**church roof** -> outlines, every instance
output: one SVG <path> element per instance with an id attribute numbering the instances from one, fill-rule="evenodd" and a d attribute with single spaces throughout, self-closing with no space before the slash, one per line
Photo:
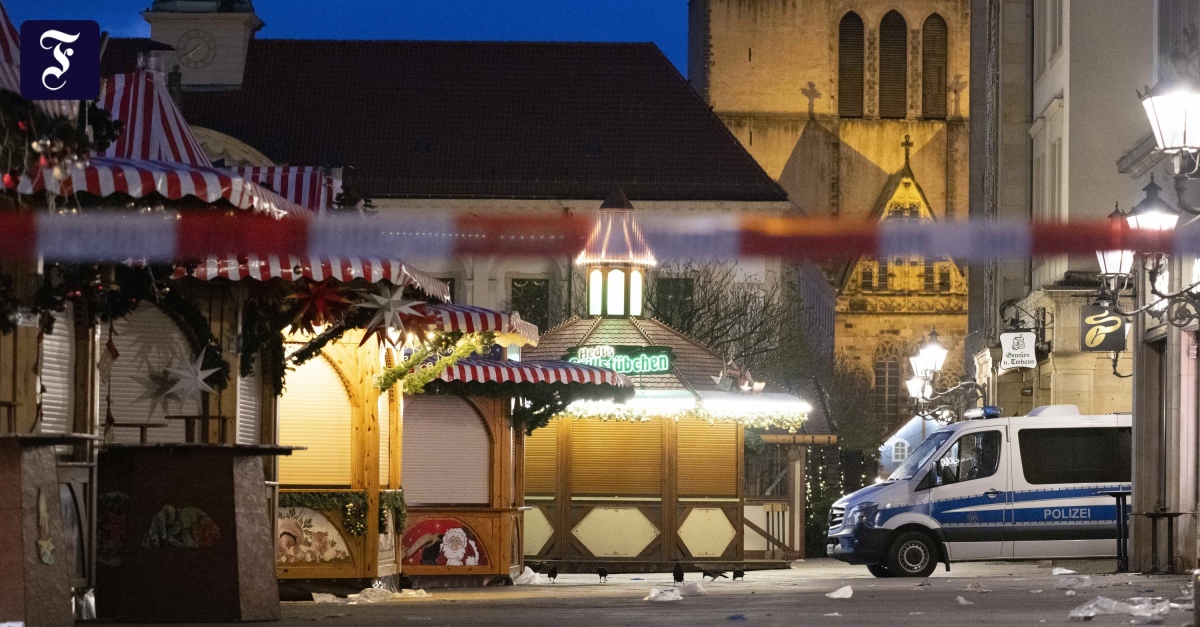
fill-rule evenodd
<path id="1" fill-rule="evenodd" d="M 242 89 L 186 92 L 182 110 L 191 123 L 225 133 L 255 147 L 277 163 L 343 166 L 345 187 L 375 197 L 526 198 L 602 199 L 618 184 L 635 200 L 787 201 L 786 192 L 766 174 L 654 44 L 590 43 L 250 40 Z M 129 61 L 106 58 L 105 67 L 119 69 Z"/>

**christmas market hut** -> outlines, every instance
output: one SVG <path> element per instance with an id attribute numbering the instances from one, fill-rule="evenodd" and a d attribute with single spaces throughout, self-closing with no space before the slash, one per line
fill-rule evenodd
<path id="1" fill-rule="evenodd" d="M 525 440 L 525 499 L 531 509 L 526 512 L 524 543 L 528 560 L 561 560 L 560 569 L 590 570 L 598 564 L 626 570 L 670 570 L 675 560 L 731 564 L 743 560 L 744 495 L 742 477 L 744 437 L 746 427 L 780 427 L 792 433 L 803 426 L 810 406 L 791 394 L 774 392 L 733 372 L 734 366 L 708 348 L 645 314 L 644 294 L 648 273 L 658 262 L 639 230 L 630 201 L 618 189 L 604 203 L 585 249 L 575 261 L 585 275 L 587 316 L 573 319 L 543 334 L 537 347 L 524 350 L 526 359 L 560 359 L 612 369 L 633 380 L 636 393 L 625 403 L 576 401 Z"/>
<path id="2" fill-rule="evenodd" d="M 214 166 L 197 143 L 169 95 L 161 72 L 149 55 L 137 71 L 103 80 L 98 101 L 47 106 L 21 100 L 6 68 L 0 68 L 0 111 L 9 139 L 2 148 L 12 168 L 3 178 L 9 222 L 24 230 L 32 262 L 6 260 L 0 270 L 3 298 L 0 351 L 13 367 L 13 385 L 0 391 L 0 406 L 8 412 L 0 431 L 58 438 L 55 454 L 59 506 L 48 507 L 51 529 L 62 529 L 65 540 L 57 541 L 85 618 L 93 585 L 98 613 L 136 621 L 278 619 L 262 458 L 286 452 L 268 444 L 261 379 L 252 365 L 258 355 L 239 344 L 245 291 L 172 282 L 173 262 L 187 249 L 189 229 L 201 223 L 220 226 L 208 235 L 227 236 L 242 228 L 268 228 L 312 214 L 310 210 L 238 174 Z M 162 236 L 146 242 L 147 259 L 133 260 L 111 254 L 109 244 L 122 238 L 122 224 L 160 224 Z M 0 47 L 15 60 L 15 28 L 2 16 Z M 63 436 L 97 437 L 102 432 L 105 443 L 100 449 L 89 443 L 62 446 Z M 168 566 L 181 558 L 189 564 L 187 570 Z M 203 482 L 182 480 L 196 475 L 209 478 Z"/>

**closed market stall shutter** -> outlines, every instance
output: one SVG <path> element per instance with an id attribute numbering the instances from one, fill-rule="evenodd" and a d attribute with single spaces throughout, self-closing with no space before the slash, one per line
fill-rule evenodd
<path id="1" fill-rule="evenodd" d="M 43 335 L 40 358 L 42 394 L 41 399 L 42 416 L 40 426 L 40 433 L 53 434 L 68 433 L 72 431 L 74 367 L 73 361 L 75 334 L 71 305 L 68 303 L 65 311 L 51 313 L 54 319 L 53 332 Z"/>
<path id="2" fill-rule="evenodd" d="M 284 393 L 279 400 L 279 443 L 284 446 L 302 446 L 308 449 L 295 451 L 289 456 L 279 456 L 279 482 L 285 486 L 349 486 L 352 482 L 352 411 L 350 399 L 341 379 L 330 363 L 323 357 L 317 357 L 306 362 L 286 377 Z"/>
<path id="3" fill-rule="evenodd" d="M 707 421 L 693 420 L 680 420 L 677 424 L 677 489 L 680 497 L 736 497 L 738 489 L 738 426 L 733 423 L 718 423 L 710 425 Z"/>
<path id="4" fill-rule="evenodd" d="M 261 433 L 262 413 L 261 370 L 262 363 L 261 355 L 254 360 L 254 371 L 249 377 L 238 377 L 237 438 L 237 443 L 245 445 L 255 445 L 260 443 Z"/>
<path id="5" fill-rule="evenodd" d="M 618 421 L 576 420 L 571 426 L 571 471 L 572 493 L 578 495 L 611 496 L 660 496 L 662 492 L 662 459 L 663 447 L 661 418 L 644 421 Z"/>
<path id="6" fill-rule="evenodd" d="M 402 472 L 406 503 L 410 505 L 488 504 L 490 493 L 491 446 L 487 430 L 480 416 L 468 402 L 460 397 L 443 395 L 415 395 L 404 399 L 402 455 Z"/>
<path id="7" fill-rule="evenodd" d="M 534 431 L 532 435 L 526 436 L 524 447 L 525 494 L 530 495 L 554 495 L 556 491 L 557 445 L 557 427 L 561 419 L 553 419 L 545 426 Z"/>
<path id="8" fill-rule="evenodd" d="M 196 357 L 190 344 L 177 324 L 161 310 L 149 304 L 142 304 L 130 316 L 112 322 L 112 340 L 119 354 L 112 366 L 110 379 L 99 377 L 99 410 L 97 414 L 101 426 L 105 420 L 106 398 L 111 392 L 111 411 L 117 423 L 165 422 L 165 415 L 200 415 L 199 396 L 168 402 L 164 411 L 164 403 L 153 401 L 147 394 L 146 378 L 153 372 L 160 375 L 165 368 L 181 366 L 185 361 L 194 361 Z M 184 442 L 184 421 L 173 420 L 165 427 L 148 429 L 148 443 Z M 139 431 L 132 428 L 118 428 L 114 431 L 116 443 L 130 444 L 139 442 Z M 100 334 L 100 350 L 104 350 L 109 337 L 108 328 L 103 328 Z"/>

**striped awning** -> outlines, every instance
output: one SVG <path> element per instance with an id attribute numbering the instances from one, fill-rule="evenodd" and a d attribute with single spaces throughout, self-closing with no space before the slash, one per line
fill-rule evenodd
<path id="1" fill-rule="evenodd" d="M 202 280 L 226 279 L 234 281 L 246 279 L 264 281 L 276 278 L 291 281 L 306 278 L 318 281 L 329 279 L 345 282 L 361 279 L 371 282 L 388 281 L 395 285 L 413 285 L 429 296 L 445 301 L 450 300 L 450 290 L 447 284 L 397 259 L 306 256 L 246 255 L 211 256 L 196 264 L 177 264 L 171 278 L 178 279 L 190 276 Z"/>
<path id="2" fill-rule="evenodd" d="M 23 175 L 9 187 L 22 194 L 31 194 L 42 189 L 63 197 L 82 192 L 104 197 L 119 193 L 139 198 L 156 193 L 172 201 L 192 196 L 209 203 L 225 200 L 237 208 L 269 214 L 276 217 L 311 215 L 310 211 L 257 184 L 223 170 L 188 164 L 101 157 L 92 157 L 85 168 L 72 168 L 70 177 L 61 181 L 57 180 L 49 169 L 38 169 Z"/>
<path id="3" fill-rule="evenodd" d="M 560 361 L 536 361 L 524 362 L 506 361 L 481 358 L 467 358 L 459 361 L 441 374 L 440 379 L 447 382 L 506 383 L 545 383 L 610 385 L 625 388 L 634 388 L 634 383 L 630 378 L 610 370 L 582 364 L 577 364 Z"/>
<path id="4" fill-rule="evenodd" d="M 328 210 L 341 190 L 341 180 L 330 175 L 326 168 L 313 166 L 240 166 L 229 169 L 237 175 L 275 191 L 285 198 L 318 214 Z"/>
<path id="5" fill-rule="evenodd" d="M 169 93 L 161 73 L 144 70 L 112 76 L 103 80 L 97 105 L 109 112 L 113 119 L 123 121 L 124 127 L 120 135 L 105 151 L 103 156 L 139 160 L 162 161 L 208 167 L 212 164 Z"/>
<path id="6" fill-rule="evenodd" d="M 20 40 L 19 33 L 10 19 L 1 1 L 0 4 L 0 88 L 20 95 Z M 77 114 L 78 100 L 48 100 L 33 102 L 51 115 L 74 118 Z"/>
<path id="7" fill-rule="evenodd" d="M 536 345 L 539 337 L 537 325 L 521 320 L 518 314 L 497 311 L 468 305 L 441 304 L 429 307 L 429 313 L 435 316 L 442 331 L 487 332 L 513 336 L 514 341 L 518 339 L 523 343 Z M 505 343 L 502 338 L 499 343 Z"/>

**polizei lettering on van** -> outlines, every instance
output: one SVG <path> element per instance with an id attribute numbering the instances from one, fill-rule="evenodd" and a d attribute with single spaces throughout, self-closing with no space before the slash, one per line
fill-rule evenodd
<path id="1" fill-rule="evenodd" d="M 1044 508 L 1044 520 L 1079 519 L 1091 519 L 1091 508 Z"/>

